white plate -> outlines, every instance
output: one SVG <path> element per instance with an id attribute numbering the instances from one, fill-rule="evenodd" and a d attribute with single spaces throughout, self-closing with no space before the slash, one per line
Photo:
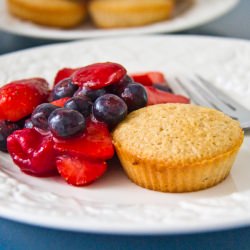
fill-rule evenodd
<path id="1" fill-rule="evenodd" d="M 89 186 L 77 188 L 68 185 L 60 178 L 36 178 L 23 174 L 14 165 L 8 155 L 1 153 L 0 186 L 0 216 L 36 225 L 71 230 L 93 232 L 133 234 L 161 234 L 206 231 L 250 224 L 250 172 L 249 168 L 250 156 L 250 139 L 247 135 L 238 157 L 230 176 L 222 183 L 212 188 L 203 191 L 181 194 L 173 194 L 150 191 L 139 187 L 129 181 L 117 163 L 113 163 L 103 178 Z M 49 46 L 23 51 L 0 57 L 0 82 L 4 83 L 16 79 L 35 76 L 41 76 L 47 78 L 51 82 L 57 70 L 64 66 L 75 67 L 101 61 L 114 61 L 122 64 L 131 72 L 154 70 L 159 70 L 165 73 L 170 80 L 175 75 L 180 76 L 197 72 L 205 77 L 248 108 L 250 108 L 250 43 L 245 41 L 220 39 L 191 36 L 145 36 L 141 37 L 108 39 L 70 43 Z"/>
<path id="2" fill-rule="evenodd" d="M 27 36 L 43 38 L 63 40 L 96 37 L 105 37 L 121 35 L 133 35 L 166 32 L 173 32 L 185 30 L 196 26 L 204 24 L 224 14 L 233 8 L 240 0 L 196 0 L 196 4 L 185 13 L 169 21 L 166 21 L 155 24 L 142 27 L 119 29 L 106 30 L 98 29 L 93 26 L 88 24 L 74 29 L 67 30 L 44 27 L 27 22 L 22 21 L 9 15 L 9 14 L 6 8 L 5 0 L 0 0 L 0 29 L 2 29 L 14 33 Z"/>

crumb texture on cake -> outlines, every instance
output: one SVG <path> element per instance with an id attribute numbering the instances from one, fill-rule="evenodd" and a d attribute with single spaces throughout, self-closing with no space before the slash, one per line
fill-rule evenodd
<path id="1" fill-rule="evenodd" d="M 155 158 L 159 162 L 169 163 L 169 166 L 178 166 L 192 164 L 213 158 L 233 150 L 241 144 L 243 139 L 243 134 L 238 122 L 233 120 L 229 117 L 220 112 L 215 110 L 197 106 L 184 104 L 164 104 L 143 108 L 132 113 L 117 127 L 113 133 L 114 143 L 123 150 L 131 153 L 138 158 L 150 161 Z"/>

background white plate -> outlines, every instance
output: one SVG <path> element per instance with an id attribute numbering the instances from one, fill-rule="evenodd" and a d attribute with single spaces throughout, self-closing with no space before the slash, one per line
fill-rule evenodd
<path id="1" fill-rule="evenodd" d="M 44 27 L 20 20 L 11 16 L 7 10 L 5 0 L 0 0 L 0 29 L 2 29 L 14 33 L 27 36 L 43 38 L 62 40 L 96 37 L 104 37 L 122 35 L 133 35 L 166 32 L 166 33 L 180 31 L 195 27 L 196 26 L 204 24 L 224 14 L 234 7 L 240 0 L 196 0 L 195 5 L 183 14 L 169 21 L 160 22 L 155 24 L 149 25 L 142 27 L 120 29 L 104 30 L 95 28 L 93 25 L 87 24 L 74 29 L 67 30 Z"/>
<path id="2" fill-rule="evenodd" d="M 113 162 L 103 178 L 89 186 L 78 188 L 67 185 L 61 178 L 36 178 L 23 174 L 14 165 L 7 154 L 0 153 L 0 216 L 36 225 L 79 231 L 115 233 L 142 234 L 160 234 L 206 231 L 245 225 L 250 225 L 250 172 L 249 168 L 250 156 L 250 136 L 246 137 L 230 176 L 222 183 L 212 188 L 202 191 L 183 194 L 174 194 L 155 192 L 141 188 L 130 182 L 122 171 L 118 163 Z M 250 43 L 245 41 L 220 39 L 190 36 L 143 36 L 141 37 L 108 39 L 70 43 L 49 46 L 23 51 L 0 57 L 0 80 L 2 84 L 12 80 L 35 76 L 41 76 L 47 78 L 51 82 L 57 70 L 65 66 L 75 67 L 102 61 L 115 61 L 125 66 L 129 72 L 134 72 L 152 70 L 159 70 L 165 73 L 169 80 L 174 76 L 192 75 L 194 72 L 198 72 L 248 108 L 250 108 Z"/>

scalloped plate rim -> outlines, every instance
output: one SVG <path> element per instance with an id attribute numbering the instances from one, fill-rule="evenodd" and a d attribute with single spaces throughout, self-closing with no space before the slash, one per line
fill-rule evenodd
<path id="1" fill-rule="evenodd" d="M 56 223 L 57 219 L 49 221 L 45 221 L 42 217 L 37 221 L 33 221 L 36 217 L 35 215 L 25 214 L 20 217 L 20 213 L 13 210 L 8 210 L 0 206 L 0 216 L 12 220 L 39 226 L 54 228 L 63 230 L 67 230 L 85 232 L 107 233 L 112 234 L 148 234 L 148 235 L 152 234 L 172 234 L 185 233 L 204 232 L 246 226 L 250 224 L 250 216 L 241 218 L 228 220 L 227 222 L 221 223 L 222 222 L 203 225 L 186 226 L 184 229 L 182 225 L 177 225 L 172 228 L 167 225 L 162 225 L 159 227 L 150 225 L 151 229 L 144 226 L 137 226 L 135 230 L 131 230 L 131 225 L 128 227 L 125 226 L 120 228 L 112 226 L 107 223 L 103 223 L 100 229 L 95 223 L 85 225 L 75 224 L 71 224 L 70 219 L 63 223 L 59 217 Z M 189 39 L 193 41 L 197 40 L 210 41 L 217 41 L 237 44 L 240 43 L 250 47 L 250 43 L 248 41 L 237 39 L 229 39 L 208 37 L 190 36 L 176 35 L 178 36 L 149 36 L 125 38 L 129 40 L 146 39 L 158 40 L 170 38 L 174 40 Z M 53 48 L 63 48 L 66 46 L 74 47 L 76 45 L 86 44 L 86 46 L 93 42 L 89 41 L 80 41 L 55 45 L 48 45 L 30 49 L 23 51 L 14 52 L 0 57 L 0 64 L 4 62 L 5 60 L 13 58 L 20 55 L 30 54 L 35 52 L 44 51 L 53 50 Z M 102 43 L 103 40 L 107 43 L 113 41 L 114 39 L 119 40 L 123 38 L 105 39 L 99 40 L 95 43 Z"/>

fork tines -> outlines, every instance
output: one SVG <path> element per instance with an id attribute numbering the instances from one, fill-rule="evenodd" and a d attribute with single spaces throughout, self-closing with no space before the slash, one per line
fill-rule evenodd
<path id="1" fill-rule="evenodd" d="M 222 91 L 200 75 L 195 75 L 195 78 L 185 78 L 175 77 L 174 80 L 185 93 L 191 98 L 192 102 L 198 105 L 204 106 L 216 109 L 221 111 L 228 115 L 234 119 L 239 120 L 243 129 L 249 129 L 250 125 L 250 111 L 222 92 Z"/>

